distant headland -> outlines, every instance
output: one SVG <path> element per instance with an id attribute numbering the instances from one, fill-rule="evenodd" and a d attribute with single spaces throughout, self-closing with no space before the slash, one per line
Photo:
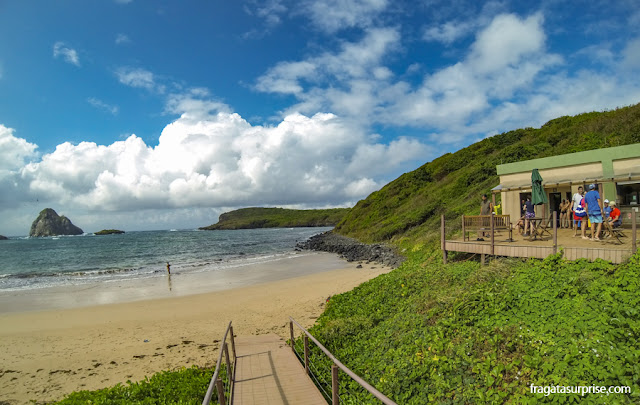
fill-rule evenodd
<path id="1" fill-rule="evenodd" d="M 125 231 L 113 229 L 106 229 L 93 233 L 96 235 L 101 235 L 120 234 L 124 234 L 125 232 Z"/>
<path id="2" fill-rule="evenodd" d="M 289 227 L 319 227 L 334 226 L 338 224 L 348 212 L 349 208 L 318 209 L 306 210 L 301 210 L 278 208 L 265 208 L 253 207 L 240 209 L 221 214 L 217 223 L 198 229 L 205 230 L 225 230 L 248 229 L 266 228 Z"/>

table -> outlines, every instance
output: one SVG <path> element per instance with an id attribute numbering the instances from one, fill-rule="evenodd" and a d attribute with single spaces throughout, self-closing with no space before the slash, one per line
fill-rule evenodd
<path id="1" fill-rule="evenodd" d="M 540 240 L 546 234 L 551 237 L 553 236 L 549 230 L 547 220 L 546 218 L 535 217 L 527 220 L 534 225 L 534 232 L 529 234 L 529 240 L 536 239 L 540 236 Z"/>

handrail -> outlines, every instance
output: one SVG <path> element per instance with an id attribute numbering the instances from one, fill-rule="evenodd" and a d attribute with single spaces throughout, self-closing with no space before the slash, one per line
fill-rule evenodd
<path id="1" fill-rule="evenodd" d="M 234 361 L 235 362 L 236 357 L 233 333 L 232 321 L 230 321 L 224 334 L 219 352 L 219 356 L 217 361 L 215 370 L 211 380 L 206 394 L 201 405 L 209 405 L 214 389 L 218 383 L 218 378 L 222 360 L 222 354 L 226 352 L 227 366 L 228 370 L 231 365 L 228 364 L 229 360 L 227 344 L 226 341 L 229 331 L 231 331 L 231 339 Z M 218 389 L 219 403 L 225 405 L 224 393 L 221 385 L 218 385 Z M 233 381 L 233 375 L 228 375 L 231 385 Z M 222 399 L 219 397 L 222 392 Z"/>
<path id="2" fill-rule="evenodd" d="M 343 364 L 330 352 L 314 337 L 303 327 L 290 316 L 290 328 L 292 349 L 294 348 L 293 331 L 293 324 L 295 323 L 305 334 L 309 338 L 332 360 L 334 364 L 374 396 L 386 405 L 397 405 L 396 403 L 387 397 L 375 388 L 369 384 Z M 337 374 L 332 378 L 337 381 Z M 308 363 L 308 358 L 304 360 L 307 365 Z M 308 357 L 308 353 L 304 354 Z M 304 351 L 308 352 L 308 350 Z"/>

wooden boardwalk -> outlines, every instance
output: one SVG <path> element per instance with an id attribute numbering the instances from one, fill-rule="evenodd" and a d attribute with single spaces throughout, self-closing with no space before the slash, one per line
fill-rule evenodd
<path id="1" fill-rule="evenodd" d="M 286 405 L 309 404 L 327 405 L 326 401 L 311 380 L 306 374 L 304 368 L 282 338 L 273 334 L 266 335 L 239 337 L 235 339 L 237 355 L 232 404 L 238 405 L 247 404 L 255 405 L 262 404 L 282 404 Z"/>

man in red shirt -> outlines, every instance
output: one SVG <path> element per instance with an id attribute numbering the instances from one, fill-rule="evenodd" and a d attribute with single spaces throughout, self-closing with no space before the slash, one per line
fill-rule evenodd
<path id="1" fill-rule="evenodd" d="M 613 208 L 609 216 L 608 220 L 614 228 L 619 227 L 620 227 L 622 222 L 621 217 L 621 213 L 619 209 L 618 209 L 615 201 L 611 201 L 609 205 Z"/>

